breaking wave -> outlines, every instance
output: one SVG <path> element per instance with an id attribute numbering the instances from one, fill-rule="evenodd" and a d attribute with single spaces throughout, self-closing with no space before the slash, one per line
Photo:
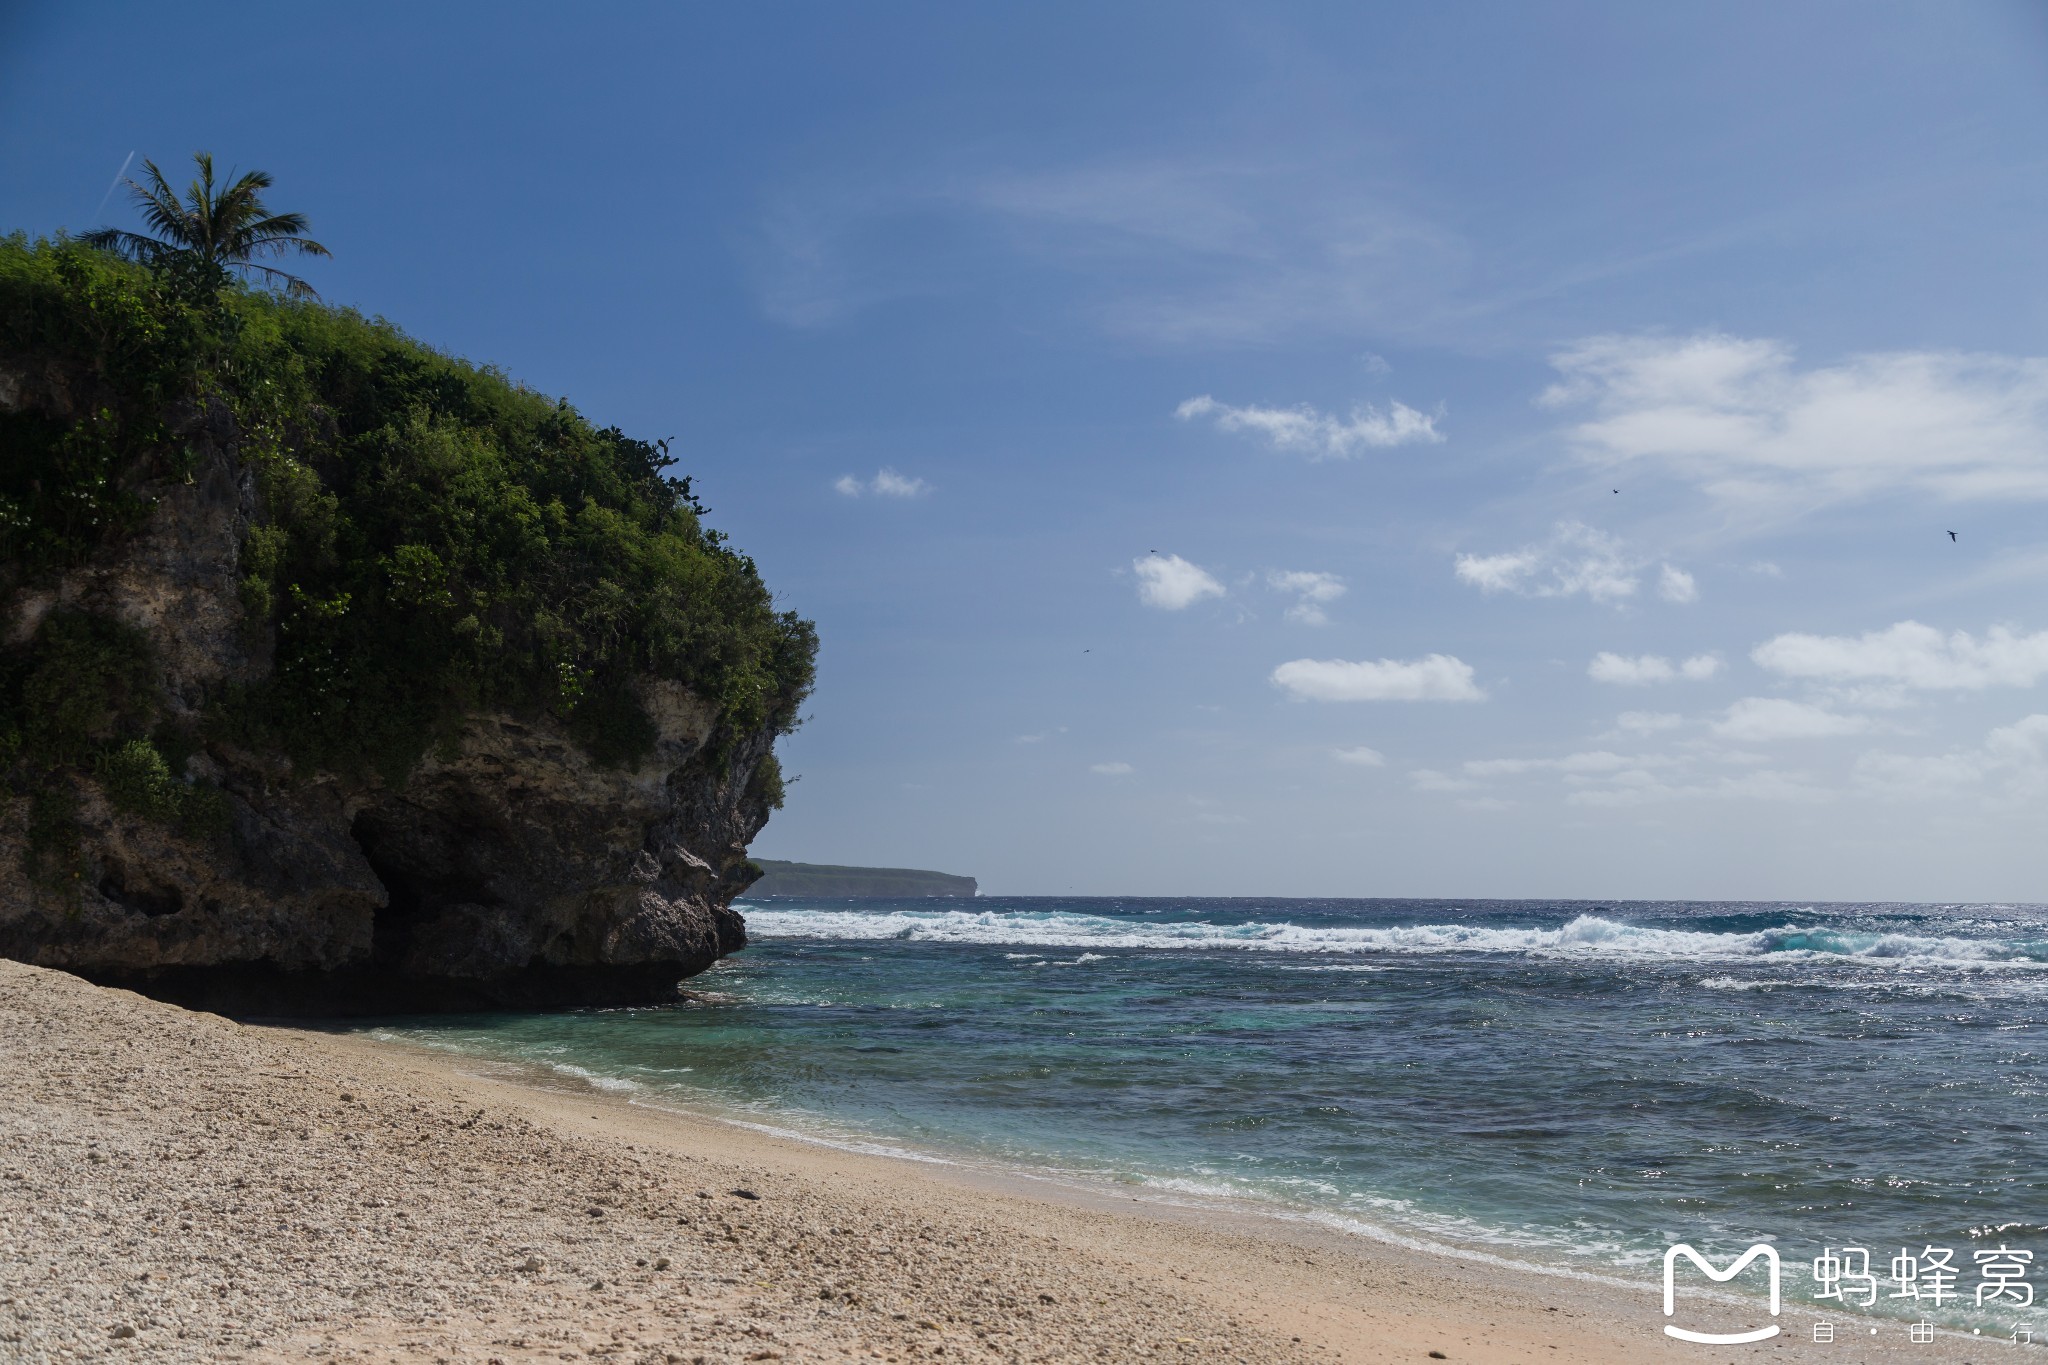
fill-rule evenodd
<path id="1" fill-rule="evenodd" d="M 1319 925 L 1257 920 L 1239 923 L 1147 921 L 1060 911 L 895 910 L 882 912 L 747 907 L 748 934 L 765 939 L 805 938 L 848 941 L 907 941 L 1038 948 L 1175 950 L 1220 949 L 1306 954 L 1513 954 L 1676 961 L 1735 960 L 1787 955 L 1880 962 L 1970 964 L 1990 966 L 2048 966 L 2048 940 L 2008 940 L 1918 936 L 1790 925 L 1744 933 L 1712 933 L 1633 926 L 1594 915 L 1581 915 L 1560 927 L 1510 928 L 1455 924 L 1368 927 Z"/>

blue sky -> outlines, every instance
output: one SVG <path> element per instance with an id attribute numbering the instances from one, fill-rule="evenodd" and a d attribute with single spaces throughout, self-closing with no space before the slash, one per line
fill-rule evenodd
<path id="1" fill-rule="evenodd" d="M 43 232 L 128 220 L 107 188 L 131 150 L 171 167 L 197 148 L 276 175 L 275 205 L 304 210 L 335 257 L 308 270 L 321 291 L 645 436 L 672 437 L 722 525 L 824 637 L 819 692 L 785 754 L 800 782 L 755 849 L 764 855 L 967 871 L 993 892 L 2048 900 L 2048 273 L 2048 18 L 2034 5 L 1793 4 L 280 7 L 30 4 L 0 9 L 0 226 Z"/>

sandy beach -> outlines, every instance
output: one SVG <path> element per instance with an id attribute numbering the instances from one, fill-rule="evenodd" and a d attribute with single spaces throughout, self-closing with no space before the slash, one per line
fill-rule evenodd
<path id="1" fill-rule="evenodd" d="M 1631 1289 L 1443 1256 L 1277 1219 L 1184 1207 L 943 1164 L 845 1152 L 359 1036 L 242 1024 L 94 986 L 65 974 L 0 961 L 0 1360 L 611 1362 L 1305 1360 L 1310 1361 L 1970 1360 L 2012 1347 L 1956 1337 L 1910 1347 L 1897 1327 L 1847 1323 L 1836 1345 L 1809 1343 L 1811 1317 L 1787 1298 L 1784 1335 L 1763 1345 L 1709 1348 L 1664 1339 L 1654 1284 Z"/>

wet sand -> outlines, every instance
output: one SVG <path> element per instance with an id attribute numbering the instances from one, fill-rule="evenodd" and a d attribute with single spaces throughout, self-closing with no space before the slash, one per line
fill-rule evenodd
<path id="1" fill-rule="evenodd" d="M 1902 1327 L 1844 1321 L 1837 1344 L 1810 1344 L 1811 1315 L 1787 1299 L 1782 1336 L 1754 1346 L 1704 1347 L 1665 1339 L 1656 1284 L 1624 1287 L 1457 1259 L 1285 1220 L 1170 1204 L 964 1167 L 846 1152 L 541 1081 L 517 1070 L 351 1035 L 233 1023 L 16 963 L 0 968 L 0 1360 L 613 1362 L 872 1361 L 1520 1361 L 1992 1361 L 2012 1345 L 1945 1336 L 1933 1346 L 1907 1344 Z"/>

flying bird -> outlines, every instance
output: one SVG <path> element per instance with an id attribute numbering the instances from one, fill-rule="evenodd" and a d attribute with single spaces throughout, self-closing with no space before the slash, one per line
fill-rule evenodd
<path id="1" fill-rule="evenodd" d="M 1952 530 L 1948 532 L 1953 543 L 1957 540 L 1957 533 Z"/>

